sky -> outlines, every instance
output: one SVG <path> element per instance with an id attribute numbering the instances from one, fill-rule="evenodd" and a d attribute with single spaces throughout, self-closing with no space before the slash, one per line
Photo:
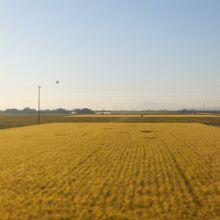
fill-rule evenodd
<path id="1" fill-rule="evenodd" d="M 205 104 L 206 108 L 220 106 L 220 0 L 214 0 L 114 0 L 0 0 L 0 109 L 30 107 L 37 108 L 37 86 L 41 84 L 41 104 L 43 109 L 87 107 L 95 109 L 110 109 L 114 110 L 125 109 L 129 110 L 156 109 L 202 108 Z M 57 79 L 60 83 L 56 84 Z"/>

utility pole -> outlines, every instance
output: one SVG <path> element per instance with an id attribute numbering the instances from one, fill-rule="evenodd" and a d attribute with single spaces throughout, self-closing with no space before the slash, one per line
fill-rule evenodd
<path id="1" fill-rule="evenodd" d="M 205 102 L 203 105 L 203 112 L 205 112 L 206 106 Z"/>
<path id="2" fill-rule="evenodd" d="M 38 124 L 40 124 L 40 106 L 41 108 L 40 104 L 41 92 L 41 86 L 38 86 Z"/>

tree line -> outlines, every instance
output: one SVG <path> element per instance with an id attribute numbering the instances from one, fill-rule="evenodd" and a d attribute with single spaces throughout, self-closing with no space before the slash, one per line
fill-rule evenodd
<path id="1" fill-rule="evenodd" d="M 94 113 L 91 109 L 85 108 L 80 109 L 68 110 L 63 108 L 60 108 L 51 110 L 49 109 L 39 111 L 42 113 L 40 114 L 94 114 Z M 27 107 L 23 109 L 20 109 L 12 108 L 4 110 L 0 110 L 0 113 L 3 114 L 36 114 L 38 112 L 37 110 L 32 108 Z"/>

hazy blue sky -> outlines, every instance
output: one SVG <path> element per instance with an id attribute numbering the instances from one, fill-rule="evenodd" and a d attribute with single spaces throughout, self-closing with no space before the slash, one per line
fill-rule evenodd
<path id="1" fill-rule="evenodd" d="M 12 107 L 36 107 L 36 85 L 42 85 L 42 108 L 71 107 L 111 108 L 116 109 L 158 108 L 199 107 L 205 102 L 207 106 L 220 106 L 220 88 L 196 88 L 205 87 L 220 86 L 220 0 L 92 0 L 58 0 L 0 0 L 0 109 Z M 55 84 L 56 79 L 60 80 L 60 86 Z M 73 88 L 86 88 L 81 90 Z"/>

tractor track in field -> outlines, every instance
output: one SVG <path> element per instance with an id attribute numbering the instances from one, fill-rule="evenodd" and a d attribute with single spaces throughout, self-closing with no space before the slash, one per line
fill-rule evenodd
<path id="1" fill-rule="evenodd" d="M 202 204 L 195 192 L 194 192 L 191 182 L 185 174 L 184 171 L 181 166 L 173 152 L 172 152 L 164 141 L 160 140 L 163 144 L 165 147 L 165 148 L 169 154 L 172 159 L 173 163 L 174 161 L 175 166 L 178 171 L 178 172 L 182 179 L 186 187 L 186 188 L 193 199 L 193 200 L 195 203 L 197 205 L 201 207 L 202 205 Z"/>
<path id="2" fill-rule="evenodd" d="M 190 149 L 194 154 L 198 156 L 198 158 L 203 158 L 203 161 L 209 165 L 211 169 L 215 170 L 217 173 L 218 171 L 215 166 L 212 165 L 206 158 L 202 157 L 202 155 L 193 148 L 197 147 L 193 144 L 188 143 L 185 139 L 185 141 L 179 137 L 169 132 L 167 132 L 169 135 L 176 139 L 180 142 L 184 144 L 186 147 L 190 148 Z"/>

